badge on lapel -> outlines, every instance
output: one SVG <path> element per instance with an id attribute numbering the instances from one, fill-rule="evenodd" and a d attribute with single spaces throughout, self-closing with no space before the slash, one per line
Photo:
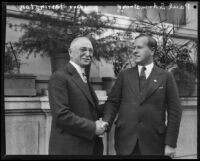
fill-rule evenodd
<path id="1" fill-rule="evenodd" d="M 154 83 L 157 83 L 157 80 L 154 80 Z"/>

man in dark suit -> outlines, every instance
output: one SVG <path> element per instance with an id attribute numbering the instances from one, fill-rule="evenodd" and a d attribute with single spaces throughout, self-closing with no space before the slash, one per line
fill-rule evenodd
<path id="1" fill-rule="evenodd" d="M 93 48 L 91 43 L 89 39 L 85 37 L 80 37 L 73 40 L 69 49 L 70 61 L 64 68 L 57 71 L 51 76 L 49 83 L 49 99 L 50 107 L 52 111 L 52 122 L 49 145 L 49 154 L 52 155 L 103 155 L 103 144 L 102 139 L 97 135 L 101 135 L 105 129 L 101 125 L 101 121 L 98 121 L 99 117 L 98 100 L 90 84 L 85 75 L 85 69 L 91 62 L 93 54 Z"/>
<path id="2" fill-rule="evenodd" d="M 120 73 L 112 90 L 105 105 L 103 120 L 108 123 L 108 131 L 109 131 L 117 113 L 118 115 L 115 124 L 116 124 L 115 133 L 115 150 L 118 155 L 167 155 L 172 157 L 175 155 L 175 151 L 181 118 L 182 111 L 177 88 L 174 78 L 172 74 L 156 66 L 153 62 L 153 56 L 157 47 L 157 43 L 155 39 L 148 35 L 141 35 L 136 38 L 134 44 L 134 51 L 136 66 Z M 166 125 L 166 117 L 168 121 Z"/>

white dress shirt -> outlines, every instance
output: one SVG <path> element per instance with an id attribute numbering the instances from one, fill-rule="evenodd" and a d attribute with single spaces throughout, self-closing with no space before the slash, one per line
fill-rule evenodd
<path id="1" fill-rule="evenodd" d="M 152 63 L 145 66 L 146 68 L 145 72 L 146 78 L 146 80 L 149 76 L 153 68 L 154 64 L 153 61 Z M 141 71 L 143 66 L 139 65 L 138 66 L 138 70 L 140 76 Z"/>
<path id="2" fill-rule="evenodd" d="M 72 64 L 77 71 L 84 82 L 87 83 L 87 79 L 83 76 L 83 72 L 85 75 L 85 69 L 80 67 L 79 65 L 70 60 L 69 62 Z"/>

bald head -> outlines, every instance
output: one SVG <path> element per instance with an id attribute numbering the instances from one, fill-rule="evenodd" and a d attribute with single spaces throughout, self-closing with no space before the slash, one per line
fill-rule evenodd
<path id="1" fill-rule="evenodd" d="M 91 46 L 92 46 L 91 41 L 86 37 L 78 37 L 76 38 L 72 41 L 70 45 L 70 49 L 76 48 L 77 47 L 83 44 L 83 43 L 88 45 Z"/>
<path id="2" fill-rule="evenodd" d="M 93 53 L 93 47 L 91 41 L 86 37 L 77 37 L 79 38 L 75 38 L 71 43 L 69 50 L 70 60 L 82 67 L 84 67 L 90 64 L 92 59 Z"/>

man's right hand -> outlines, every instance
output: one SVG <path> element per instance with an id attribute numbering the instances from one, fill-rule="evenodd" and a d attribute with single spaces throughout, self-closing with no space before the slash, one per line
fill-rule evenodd
<path id="1" fill-rule="evenodd" d="M 97 135 L 101 135 L 105 132 L 106 128 L 106 127 L 108 124 L 109 123 L 99 120 L 98 120 L 94 123 L 96 123 L 96 130 L 95 134 Z"/>

